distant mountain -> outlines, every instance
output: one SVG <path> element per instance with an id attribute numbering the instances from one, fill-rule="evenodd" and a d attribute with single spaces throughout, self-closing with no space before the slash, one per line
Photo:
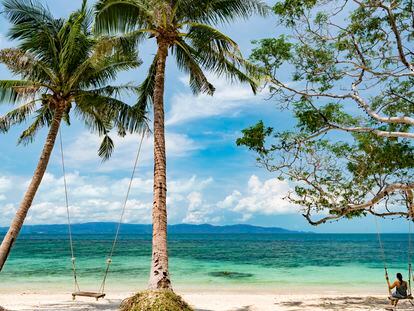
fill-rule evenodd
<path id="1" fill-rule="evenodd" d="M 177 225 L 170 225 L 168 228 L 168 232 L 174 234 L 240 234 L 244 233 L 255 234 L 270 234 L 293 233 L 304 233 L 276 227 L 261 227 L 249 225 L 243 225 L 215 226 L 207 224 L 198 225 L 184 224 L 179 224 Z M 94 222 L 95 223 L 72 224 L 72 234 L 113 234 L 118 224 L 110 222 Z M 53 225 L 31 225 L 23 226 L 22 231 L 23 234 L 29 234 L 33 233 L 42 234 L 67 234 L 68 230 L 67 225 L 61 224 L 57 224 Z M 132 224 L 122 224 L 121 229 L 121 234 L 151 234 L 152 230 L 152 225 Z M 0 233 L 6 233 L 8 228 L 0 227 Z"/>

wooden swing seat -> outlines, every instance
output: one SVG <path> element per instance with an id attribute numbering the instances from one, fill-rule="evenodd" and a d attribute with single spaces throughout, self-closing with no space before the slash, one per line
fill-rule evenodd
<path id="1" fill-rule="evenodd" d="M 72 297 L 74 301 L 75 300 L 77 296 L 84 297 L 89 297 L 97 299 L 95 300 L 97 301 L 102 298 L 104 298 L 106 294 L 102 293 L 93 292 L 89 292 L 79 291 L 80 292 L 76 292 L 72 293 Z"/>
<path id="2" fill-rule="evenodd" d="M 397 298 L 390 296 L 388 298 L 390 301 L 392 306 L 389 308 L 385 308 L 386 310 L 395 311 L 397 310 L 397 305 L 400 300 L 407 300 L 413 307 L 414 305 L 414 304 L 412 300 L 414 299 L 412 295 L 411 294 L 406 297 L 402 298 Z"/>
<path id="3" fill-rule="evenodd" d="M 412 295 L 409 295 L 403 298 L 398 298 L 391 296 L 388 297 L 388 299 L 393 300 L 413 300 L 414 298 Z"/>

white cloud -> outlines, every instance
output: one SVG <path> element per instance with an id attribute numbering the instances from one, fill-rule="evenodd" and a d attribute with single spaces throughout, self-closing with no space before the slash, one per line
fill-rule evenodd
<path id="1" fill-rule="evenodd" d="M 250 177 L 247 187 L 244 193 L 237 190 L 234 191 L 222 201 L 218 202 L 217 206 L 223 209 L 226 209 L 243 214 L 242 220 L 247 220 L 255 214 L 273 215 L 284 214 L 294 214 L 298 212 L 299 208 L 284 199 L 291 189 L 289 185 L 286 181 L 281 181 L 277 179 L 270 179 L 262 182 L 257 176 L 254 175 Z"/>
<path id="2" fill-rule="evenodd" d="M 209 78 L 212 82 L 216 89 L 214 96 L 203 94 L 196 96 L 189 92 L 184 92 L 178 93 L 173 96 L 171 109 L 168 111 L 166 125 L 174 125 L 191 120 L 206 118 L 213 116 L 234 115 L 244 108 L 252 105 L 252 102 L 260 103 L 262 101 L 262 97 L 254 95 L 249 85 L 243 84 L 233 84 L 227 81 L 223 78 L 215 78 L 210 76 Z M 187 80 L 182 78 L 181 81 L 187 86 Z"/>
<path id="3" fill-rule="evenodd" d="M 169 180 L 167 202 L 169 219 L 169 223 L 188 223 L 199 224 L 204 223 L 221 224 L 247 221 L 256 215 L 268 215 L 291 214 L 297 213 L 299 209 L 283 199 L 291 188 L 287 182 L 271 179 L 262 181 L 259 177 L 253 175 L 249 179 L 246 186 L 241 189 L 236 189 L 219 201 L 216 199 L 221 193 L 209 194 L 209 187 L 214 182 L 213 178 L 200 178 L 196 176 Z M 77 172 L 70 172 L 67 177 L 70 210 L 73 222 L 110 221 L 118 221 L 120 216 L 129 182 L 129 178 L 118 178 L 99 175 L 82 175 Z M 63 178 L 47 172 L 27 218 L 27 224 L 52 223 L 66 223 L 66 210 L 63 183 Z M 152 196 L 153 178 L 134 178 L 124 220 L 130 223 L 151 223 Z M 19 176 L 1 176 L 1 187 L 10 189 L 4 194 L 0 192 L 0 226 L 8 226 L 26 189 L 30 179 Z"/>
<path id="4" fill-rule="evenodd" d="M 136 154 L 138 150 L 139 143 L 141 138 L 140 135 L 128 135 L 123 138 L 116 135 L 111 136 L 115 145 L 115 149 L 113 155 L 108 161 L 104 162 L 97 156 L 97 151 L 101 142 L 101 138 L 94 134 L 87 132 L 83 132 L 72 142 L 64 149 L 66 163 L 69 168 L 86 168 L 94 171 L 107 172 L 132 169 Z M 186 135 L 174 133 L 166 133 L 166 146 L 168 158 L 188 156 L 193 152 L 201 148 L 198 144 Z M 144 140 L 140 156 L 139 166 L 152 164 L 153 154 L 153 140 L 152 136 L 148 136 Z"/>
<path id="5" fill-rule="evenodd" d="M 204 189 L 210 184 L 213 182 L 213 178 L 210 177 L 204 180 L 199 181 L 195 175 L 190 178 L 191 179 L 183 180 L 178 180 L 174 181 L 174 180 L 169 183 L 169 188 L 172 192 L 179 193 L 180 193 L 197 190 L 200 191 Z"/>
<path id="6" fill-rule="evenodd" d="M 195 224 L 199 224 L 211 222 L 211 218 L 210 215 L 211 211 L 211 207 L 205 204 L 204 205 L 202 193 L 198 192 L 192 192 L 187 196 L 188 206 L 186 215 L 182 222 L 186 223 Z"/>
<path id="7" fill-rule="evenodd" d="M 120 216 L 129 182 L 128 178 L 117 179 L 112 177 L 81 175 L 77 172 L 67 174 L 67 180 L 70 210 L 73 223 L 97 221 L 118 221 Z M 66 208 L 63 184 L 63 178 L 52 174 L 46 173 L 26 220 L 26 224 L 53 223 L 66 223 Z M 180 223 L 187 212 L 188 201 L 193 201 L 193 209 L 197 208 L 197 192 L 201 201 L 201 192 L 212 182 L 212 178 L 201 179 L 196 176 L 170 181 L 168 195 L 169 220 L 173 223 Z M 136 223 L 151 223 L 152 196 L 153 178 L 134 178 L 123 222 Z M 7 226 L 13 217 L 23 194 L 27 189 L 30 179 L 17 176 L 1 176 L 2 185 L 6 185 L 5 179 L 10 181 L 6 184 L 16 184 L 12 191 L 4 195 L 0 194 L 0 215 L 0 226 Z"/>
<path id="8" fill-rule="evenodd" d="M 12 183 L 10 179 L 6 177 L 2 176 L 0 176 L 0 192 L 4 192 L 10 189 L 12 185 Z"/>
<path id="9" fill-rule="evenodd" d="M 195 210 L 201 205 L 202 201 L 202 194 L 199 192 L 191 192 L 187 197 L 187 198 L 189 202 L 189 206 L 188 210 L 192 211 Z"/>

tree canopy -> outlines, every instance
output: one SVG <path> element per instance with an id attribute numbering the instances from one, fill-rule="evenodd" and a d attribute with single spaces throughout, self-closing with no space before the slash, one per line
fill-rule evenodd
<path id="1" fill-rule="evenodd" d="M 190 76 L 190 86 L 195 95 L 201 92 L 212 95 L 215 90 L 214 86 L 209 82 L 205 74 L 206 70 L 219 76 L 226 76 L 229 80 L 249 83 L 256 92 L 257 82 L 252 75 L 256 68 L 244 59 L 236 43 L 229 37 L 213 26 L 230 22 L 237 18 L 247 18 L 254 14 L 266 15 L 269 8 L 262 0 L 239 0 L 225 1 L 207 0 L 203 1 L 195 0 L 132 0 L 128 1 L 100 0 L 96 5 L 96 31 L 115 34 L 120 32 L 125 34 L 123 38 L 123 44 L 133 46 L 145 38 L 154 38 L 158 42 L 165 41 L 174 57 L 179 68 Z M 140 87 L 140 103 L 151 102 L 154 91 L 154 84 L 157 55 L 155 55 L 154 60 L 150 68 L 146 79 Z"/>
<path id="2" fill-rule="evenodd" d="M 283 132 L 277 131 L 261 122 L 244 131 L 244 136 L 236 142 L 257 152 L 259 162 L 270 171 L 277 172 L 281 178 L 288 178 L 295 189 L 286 196 L 288 200 L 303 207 L 305 216 L 309 222 L 315 225 L 342 218 L 373 214 L 379 216 L 402 217 L 413 216 L 414 162 L 414 103 L 413 99 L 414 67 L 413 53 L 414 11 L 412 1 L 407 0 L 393 1 L 371 0 L 329 1 L 310 0 L 306 1 L 286 0 L 276 4 L 273 9 L 279 21 L 286 28 L 286 33 L 278 37 L 259 40 L 251 56 L 252 61 L 260 65 L 267 76 L 266 82 L 274 99 L 281 107 L 290 109 L 297 121 L 296 129 Z"/>
<path id="3" fill-rule="evenodd" d="M 39 2 L 26 0 L 5 0 L 3 3 L 5 15 L 12 24 L 7 37 L 18 42 L 18 47 L 0 50 L 0 60 L 19 80 L 0 80 L 0 102 L 13 105 L 17 107 L 0 118 L 0 132 L 7 132 L 12 126 L 30 121 L 30 125 L 24 130 L 19 139 L 19 143 L 30 143 L 40 129 L 51 124 L 54 115 L 59 102 L 64 105 L 63 119 L 70 125 L 71 111 L 92 131 L 104 137 L 98 154 L 106 160 L 111 154 L 114 146 L 109 134 L 112 129 L 116 129 L 122 136 L 128 131 L 133 132 L 145 125 L 145 110 L 138 106 L 133 109 L 119 98 L 123 92 L 137 93 L 137 88 L 131 84 L 115 86 L 110 84 L 120 71 L 137 68 L 141 63 L 136 52 L 119 47 L 119 43 L 116 37 L 96 37 L 92 32 L 92 12 L 88 10 L 85 0 L 81 9 L 75 12 L 67 19 L 55 19 L 49 10 Z"/>

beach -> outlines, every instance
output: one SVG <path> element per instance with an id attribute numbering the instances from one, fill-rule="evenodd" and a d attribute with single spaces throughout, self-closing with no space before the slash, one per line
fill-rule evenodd
<path id="1" fill-rule="evenodd" d="M 237 293 L 203 292 L 205 293 L 187 292 L 180 292 L 184 299 L 198 311 L 271 311 L 284 310 L 288 311 L 311 310 L 319 311 L 328 310 L 346 310 L 350 311 L 363 310 L 383 310 L 389 306 L 385 295 L 362 295 L 359 293 L 343 295 L 339 294 L 284 294 Z M 87 298 L 80 298 L 76 301 L 72 301 L 69 291 L 68 293 L 30 293 L 8 294 L 0 294 L 0 305 L 4 307 L 8 310 L 32 311 L 37 310 L 47 311 L 64 310 L 83 311 L 90 310 L 104 310 L 108 311 L 117 310 L 122 300 L 132 293 L 108 293 L 108 297 L 98 302 Z M 407 310 L 413 307 L 407 302 L 402 302 L 398 305 L 400 310 Z"/>
<path id="2" fill-rule="evenodd" d="M 376 236 L 369 234 L 267 234 L 250 235 L 246 234 L 232 235 L 212 234 L 204 235 L 184 234 L 170 235 L 170 268 L 174 290 L 198 311 L 337 310 L 384 310 L 388 305 L 383 263 L 379 257 Z M 66 236 L 34 234 L 20 237 L 1 275 L 0 288 L 0 306 L 10 310 L 117 310 L 122 300 L 147 287 L 150 257 L 150 235 L 126 235 L 122 236 L 111 266 L 105 288 L 106 298 L 98 302 L 88 298 L 80 298 L 72 302 L 73 281 Z M 105 265 L 106 251 L 111 242 L 110 235 L 80 235 L 75 237 L 77 274 L 81 291 L 96 291 L 101 284 Z M 407 235 L 390 234 L 382 236 L 391 278 L 397 271 L 407 275 L 406 249 Z M 407 301 L 400 304 L 401 311 L 410 306 Z"/>

